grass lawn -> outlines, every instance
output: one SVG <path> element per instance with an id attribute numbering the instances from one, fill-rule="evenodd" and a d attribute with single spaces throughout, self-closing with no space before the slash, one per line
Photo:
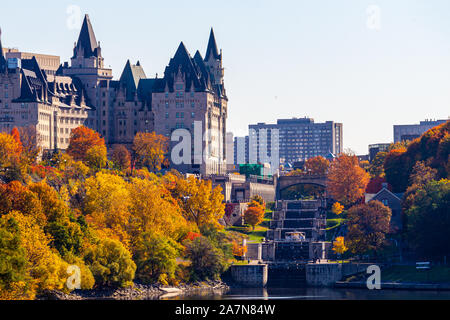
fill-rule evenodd
<path id="1" fill-rule="evenodd" d="M 450 283 L 450 267 L 437 266 L 428 271 L 418 271 L 415 266 L 393 266 L 389 268 L 382 271 L 381 277 L 383 282 L 410 282 L 433 283 Z"/>
<path id="2" fill-rule="evenodd" d="M 339 227 L 340 226 L 345 222 L 345 219 L 328 219 L 327 222 L 327 226 L 326 231 L 329 231 Z"/>
<path id="3" fill-rule="evenodd" d="M 234 226 L 227 228 L 227 230 L 232 231 L 234 231 L 242 234 L 246 236 L 249 242 L 262 242 L 263 238 L 265 238 L 267 233 L 267 231 L 269 228 L 270 221 L 272 217 L 272 212 L 268 210 L 265 215 L 264 220 L 260 225 L 255 228 L 255 231 L 252 231 L 252 228 L 249 226 Z"/>

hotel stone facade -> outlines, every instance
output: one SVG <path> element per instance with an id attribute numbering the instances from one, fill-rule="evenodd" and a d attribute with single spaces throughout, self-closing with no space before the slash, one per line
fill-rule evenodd
<path id="1" fill-rule="evenodd" d="M 36 127 L 43 149 L 67 149 L 71 130 L 82 125 L 88 126 L 101 134 L 108 145 L 123 144 L 130 147 L 137 132 L 155 132 L 171 139 L 172 133 L 179 129 L 187 129 L 191 134 L 192 151 L 194 151 L 194 123 L 201 123 L 201 135 L 203 159 L 200 164 L 194 164 L 194 157 L 202 155 L 197 152 L 192 152 L 192 159 L 190 163 L 172 167 L 184 172 L 205 174 L 222 174 L 226 172 L 226 141 L 227 97 L 224 85 L 224 69 L 222 65 L 222 52 L 218 50 L 213 29 L 211 31 L 205 58 L 197 51 L 192 58 L 184 44 L 180 43 L 178 49 L 166 68 L 163 77 L 148 78 L 139 62 L 133 64 L 128 60 L 119 80 L 113 80 L 112 70 L 105 67 L 100 44 L 97 40 L 89 17 L 86 15 L 70 61 L 60 65 L 59 57 L 20 52 L 13 49 L 0 49 L 0 130 L 9 131 L 14 127 L 32 126 Z M 178 143 L 174 141 L 172 146 Z"/>

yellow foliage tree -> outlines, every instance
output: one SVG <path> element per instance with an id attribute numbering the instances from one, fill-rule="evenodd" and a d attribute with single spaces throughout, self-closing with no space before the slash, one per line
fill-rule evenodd
<path id="1" fill-rule="evenodd" d="M 340 255 L 344 254 L 348 249 L 345 245 L 345 241 L 344 237 L 337 237 L 334 243 L 333 244 L 333 248 L 332 250 L 336 253 Z"/>
<path id="2" fill-rule="evenodd" d="M 24 216 L 21 212 L 14 211 L 1 218 L 8 220 L 12 218 L 18 223 L 21 234 L 21 244 L 26 252 L 28 263 L 29 273 L 32 280 L 32 284 L 33 292 L 41 292 L 45 290 L 66 290 L 65 283 L 68 277 L 67 270 L 68 264 L 58 255 L 56 251 L 52 250 L 49 245 L 51 239 L 46 235 L 33 217 L 29 216 Z"/>
<path id="3" fill-rule="evenodd" d="M 338 215 L 342 214 L 343 210 L 344 210 L 344 206 L 342 205 L 338 202 L 337 202 L 333 204 L 332 209 L 332 213 L 336 214 L 334 215 Z"/>
<path id="4" fill-rule="evenodd" d="M 133 145 L 134 159 L 139 166 L 146 166 L 152 171 L 159 171 L 164 161 L 169 145 L 168 138 L 162 135 L 158 135 L 153 132 L 151 133 L 139 133 L 135 136 Z"/>
<path id="5" fill-rule="evenodd" d="M 220 227 L 219 220 L 225 215 L 225 205 L 223 202 L 224 197 L 220 185 L 213 190 L 211 181 L 200 180 L 191 176 L 186 179 L 178 178 L 175 186 L 173 190 L 174 197 L 178 199 L 180 205 L 183 209 L 183 215 L 185 216 L 186 220 L 194 222 L 199 227 L 211 224 Z"/>
<path id="6" fill-rule="evenodd" d="M 129 190 L 131 202 L 130 209 L 130 224 L 129 228 L 132 238 L 137 239 L 143 233 L 149 231 L 177 239 L 190 228 L 188 223 L 182 215 L 182 211 L 177 202 L 163 185 L 156 180 L 146 180 L 134 178 L 129 186 Z"/>
<path id="7" fill-rule="evenodd" d="M 86 196 L 84 209 L 87 216 L 86 220 L 93 228 L 105 236 L 122 241 L 128 247 L 128 235 L 126 231 L 130 217 L 129 208 L 131 204 L 128 183 L 124 181 L 122 177 L 111 174 L 99 172 L 94 176 L 87 179 L 85 184 L 86 192 Z"/>

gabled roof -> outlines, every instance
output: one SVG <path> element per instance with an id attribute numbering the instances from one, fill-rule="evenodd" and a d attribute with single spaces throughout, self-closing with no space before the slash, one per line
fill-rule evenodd
<path id="1" fill-rule="evenodd" d="M 390 190 L 386 188 L 382 188 L 377 194 L 366 194 L 366 202 L 369 202 L 375 200 L 385 192 L 390 194 L 401 202 L 403 197 L 403 193 L 394 193 L 390 191 Z"/>
<path id="2" fill-rule="evenodd" d="M 93 28 L 88 15 L 86 14 L 84 19 L 75 50 L 74 58 L 77 54 L 77 49 L 83 49 L 84 57 L 87 58 L 94 56 L 98 57 L 98 45 Z"/>
<path id="3" fill-rule="evenodd" d="M 147 78 L 143 69 L 138 61 L 136 65 L 132 65 L 129 60 L 128 60 L 125 66 L 119 81 L 121 86 L 126 89 L 127 100 L 133 99 L 134 95 L 137 91 L 138 86 L 141 79 L 145 79 Z"/>
<path id="4" fill-rule="evenodd" d="M 205 57 L 205 61 L 209 61 L 211 54 L 214 59 L 220 59 L 220 55 L 218 51 L 218 50 L 214 33 L 213 28 L 211 28 L 211 30 L 208 44 L 207 51 Z"/>

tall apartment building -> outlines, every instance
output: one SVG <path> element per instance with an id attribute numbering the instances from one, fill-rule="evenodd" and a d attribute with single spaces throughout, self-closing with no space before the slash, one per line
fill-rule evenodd
<path id="1" fill-rule="evenodd" d="M 233 154 L 234 158 L 234 163 L 235 165 L 244 164 L 248 164 L 249 162 L 249 136 L 244 136 L 246 137 L 235 137 L 234 140 L 234 150 Z"/>
<path id="2" fill-rule="evenodd" d="M 250 163 L 254 163 L 259 162 L 264 163 L 279 158 L 280 163 L 292 163 L 309 159 L 318 156 L 328 157 L 331 154 L 337 155 L 343 152 L 343 124 L 330 121 L 323 123 L 315 123 L 313 119 L 309 118 L 295 118 L 291 119 L 279 119 L 276 124 L 271 124 L 261 123 L 249 126 L 249 159 Z"/>
<path id="3" fill-rule="evenodd" d="M 0 33 L 0 131 L 9 132 L 15 127 L 32 127 L 36 134 L 36 141 L 43 150 L 66 149 L 68 146 L 70 134 L 73 129 L 84 124 L 91 108 L 86 104 L 84 90 L 81 84 L 70 77 L 52 74 L 51 70 L 42 70 L 37 58 L 41 60 L 41 64 L 51 67 L 54 56 L 47 56 L 50 61 L 46 64 L 41 59 L 47 59 L 45 55 L 25 54 L 15 51 L 15 55 L 6 58 L 2 46 Z"/>
<path id="4" fill-rule="evenodd" d="M 424 133 L 429 130 L 437 126 L 447 122 L 449 120 L 426 120 L 419 123 L 420 124 L 402 125 L 394 125 L 394 143 L 405 141 L 411 141 L 420 137 Z"/>
<path id="5" fill-rule="evenodd" d="M 192 154 L 190 163 L 172 166 L 180 171 L 205 174 L 226 173 L 226 140 L 227 98 L 224 83 L 224 69 L 222 65 L 222 52 L 218 50 L 213 29 L 211 31 L 205 58 L 197 51 L 193 59 L 182 41 L 165 70 L 164 77 L 148 78 L 139 62 L 132 64 L 128 60 L 119 80 L 112 80 L 112 70 L 105 68 L 100 45 L 97 41 L 89 18 L 86 14 L 70 65 L 66 62 L 56 73 L 79 79 L 85 90 L 87 103 L 93 107 L 89 114 L 87 125 L 101 134 L 108 145 L 121 144 L 130 146 L 137 132 L 155 132 L 171 138 L 173 132 L 179 129 L 187 129 L 191 135 Z M 195 149 L 194 131 L 196 122 L 200 125 L 197 138 L 201 143 L 201 150 Z M 207 139 L 201 138 L 208 135 Z"/>

